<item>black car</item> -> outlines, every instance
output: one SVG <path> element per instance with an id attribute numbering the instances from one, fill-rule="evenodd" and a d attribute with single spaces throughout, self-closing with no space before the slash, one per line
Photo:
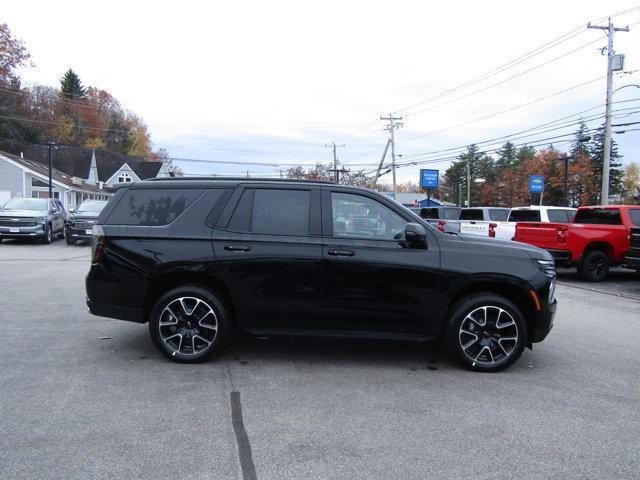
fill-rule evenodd
<path id="1" fill-rule="evenodd" d="M 149 324 L 150 335 L 158 349 L 169 358 L 184 362 L 200 361 L 219 351 L 235 329 L 266 337 L 279 334 L 365 337 L 379 339 L 425 340 L 442 337 L 457 360 L 474 370 L 497 371 L 517 361 L 524 347 L 543 340 L 551 329 L 557 302 L 554 298 L 555 274 L 552 256 L 540 249 L 513 242 L 491 241 L 441 233 L 394 201 L 374 191 L 322 182 L 223 179 L 162 179 L 139 182 L 119 188 L 100 215 L 92 243 L 92 264 L 86 279 L 87 303 L 92 314 Z M 376 227 L 362 232 L 358 225 L 363 217 L 376 219 Z"/>
<path id="2" fill-rule="evenodd" d="M 64 227 L 67 215 L 63 205 L 58 199 L 36 198 L 20 198 L 16 197 L 8 200 L 0 210 L 0 243 L 4 239 L 33 239 L 40 240 L 45 243 L 51 243 L 55 237 L 64 237 Z"/>
<path id="3" fill-rule="evenodd" d="M 71 210 L 65 226 L 65 236 L 67 244 L 74 245 L 77 241 L 88 240 L 92 239 L 92 230 L 93 226 L 97 221 L 100 213 L 107 203 L 107 201 L 97 200 L 88 200 L 81 203 L 77 210 Z"/>

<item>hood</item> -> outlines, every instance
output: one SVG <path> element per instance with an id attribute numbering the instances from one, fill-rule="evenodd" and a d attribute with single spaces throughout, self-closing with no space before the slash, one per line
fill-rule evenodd
<path id="1" fill-rule="evenodd" d="M 459 236 L 461 240 L 472 245 L 480 251 L 486 249 L 494 251 L 498 249 L 502 250 L 505 255 L 527 255 L 533 259 L 548 260 L 554 260 L 550 253 L 543 249 L 523 243 L 514 241 L 500 240 L 494 238 L 460 234 Z"/>
<path id="2" fill-rule="evenodd" d="M 92 220 L 96 220 L 99 216 L 100 212 L 82 212 L 78 213 L 69 214 L 69 219 L 79 220 L 83 219 Z"/>
<path id="3" fill-rule="evenodd" d="M 31 210 L 9 210 L 5 211 L 0 211 L 0 217 L 15 217 L 17 218 L 22 217 L 35 217 L 46 216 L 49 214 L 45 211 Z"/>

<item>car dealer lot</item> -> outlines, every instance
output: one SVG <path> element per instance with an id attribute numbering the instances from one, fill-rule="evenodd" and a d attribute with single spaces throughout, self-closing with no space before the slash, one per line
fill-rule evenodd
<path id="1" fill-rule="evenodd" d="M 640 280 L 633 272 L 616 269 L 610 282 L 595 285 L 581 282 L 571 269 L 560 273 L 557 293 L 559 304 L 555 326 L 546 341 L 536 345 L 508 370 L 495 374 L 470 373 L 457 367 L 437 344 L 374 343 L 362 341 L 255 339 L 238 336 L 221 356 L 201 365 L 174 364 L 160 355 L 149 340 L 147 326 L 90 316 L 85 305 L 84 278 L 89 266 L 90 249 L 86 245 L 68 246 L 61 240 L 48 245 L 8 241 L 0 245 L 0 298 L 4 353 L 0 361 L 0 425 L 0 478 L 114 478 L 265 479 L 336 478 L 347 479 L 400 478 L 635 478 L 639 469 L 640 391 L 637 366 L 640 361 Z"/>

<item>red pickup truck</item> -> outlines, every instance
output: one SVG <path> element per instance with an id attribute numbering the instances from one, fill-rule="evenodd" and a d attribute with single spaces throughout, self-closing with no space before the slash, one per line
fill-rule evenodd
<path id="1" fill-rule="evenodd" d="M 516 225 L 515 240 L 545 249 L 550 252 L 559 265 L 576 265 L 580 276 L 589 281 L 602 281 L 607 277 L 611 266 L 625 263 L 625 257 L 630 252 L 631 229 L 640 227 L 640 206 L 613 205 L 611 206 L 598 206 L 580 207 L 576 213 L 572 223 L 551 223 L 523 222 Z"/>

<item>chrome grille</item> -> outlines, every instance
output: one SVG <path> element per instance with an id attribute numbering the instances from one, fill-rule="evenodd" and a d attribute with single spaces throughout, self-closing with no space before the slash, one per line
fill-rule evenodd
<path id="1" fill-rule="evenodd" d="M 36 226 L 35 218 L 25 217 L 0 217 L 0 225 L 3 226 L 21 227 L 22 226 Z"/>

